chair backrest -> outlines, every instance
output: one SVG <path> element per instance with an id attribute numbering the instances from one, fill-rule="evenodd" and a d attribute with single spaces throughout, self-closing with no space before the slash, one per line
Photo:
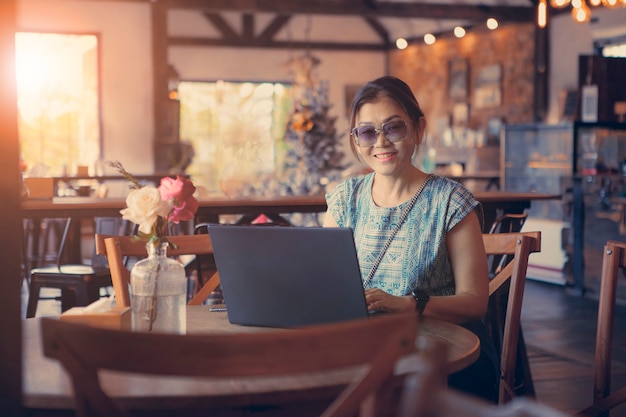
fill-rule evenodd
<path id="1" fill-rule="evenodd" d="M 506 309 L 503 329 L 490 329 L 496 346 L 501 339 L 501 373 L 499 399 L 501 404 L 509 401 L 515 395 L 512 388 L 515 377 L 515 367 L 520 328 L 520 320 L 527 269 L 530 254 L 541 250 L 541 232 L 525 232 L 521 233 L 505 233 L 483 234 L 483 241 L 487 255 L 505 255 L 509 260 L 489 282 L 489 297 L 495 297 L 499 289 L 508 287 L 508 294 L 506 302 Z M 488 311 L 487 321 L 498 315 L 494 312 Z M 500 323 L 492 323 L 494 327 L 499 327 Z M 490 309 L 493 305 L 498 303 L 490 303 Z M 501 332 L 501 336 L 497 335 Z"/>
<path id="2" fill-rule="evenodd" d="M 516 233 L 521 231 L 523 226 L 526 221 L 528 216 L 527 212 L 521 213 L 505 213 L 496 218 L 489 229 L 489 234 L 500 233 Z M 505 255 L 490 255 L 488 258 L 490 276 L 493 276 L 510 261 L 511 256 Z"/>
<path id="3" fill-rule="evenodd" d="M 129 286 L 130 282 L 130 272 L 124 261 L 126 257 L 147 257 L 145 243 L 131 236 L 113 236 L 96 234 L 96 253 L 107 255 L 117 306 L 130 306 Z M 175 256 L 195 254 L 209 254 L 213 252 L 209 235 L 204 234 L 188 235 L 169 236 L 168 239 L 176 246 L 168 249 L 168 256 Z M 206 298 L 219 284 L 219 276 L 216 272 L 209 280 L 193 297 L 188 304 L 201 304 Z"/>
<path id="4" fill-rule="evenodd" d="M 609 240 L 604 247 L 601 277 L 601 284 L 599 300 L 595 350 L 594 371 L 593 405 L 579 412 L 577 416 L 593 417 L 591 416 L 608 416 L 610 410 L 626 401 L 626 386 L 612 392 L 611 387 L 611 372 L 612 358 L 611 353 L 613 342 L 613 332 L 618 278 L 622 275 L 626 275 L 626 242 Z"/>
<path id="5" fill-rule="evenodd" d="M 521 397 L 515 398 L 506 404 L 497 406 L 478 398 L 448 388 L 442 370 L 445 355 L 440 351 L 441 346 L 433 345 L 424 348 L 420 345 L 420 359 L 422 364 L 417 371 L 406 376 L 402 388 L 402 392 L 399 402 L 397 417 L 550 417 L 569 417 L 565 413 L 539 403 L 533 399 Z"/>
<path id="6" fill-rule="evenodd" d="M 78 417 L 127 415 L 116 400 L 104 393 L 98 378 L 98 371 L 103 369 L 137 374 L 200 377 L 225 377 L 234 385 L 233 379 L 238 377 L 291 375 L 306 378 L 306 374 L 349 368 L 354 371 L 354 378 L 325 411 L 323 417 L 354 417 L 362 406 L 371 411 L 386 406 L 377 400 L 389 397 L 375 395 L 390 385 L 398 358 L 416 351 L 417 318 L 415 314 L 407 313 L 303 328 L 296 330 L 282 330 L 248 333 L 220 333 L 208 335 L 180 335 L 124 331 L 93 327 L 42 317 L 41 326 L 44 356 L 59 360 L 72 378 Z M 362 373 L 352 367 L 364 365 Z M 196 415 L 187 408 L 186 413 Z M 381 415 L 376 412 L 369 415 Z"/>
<path id="7" fill-rule="evenodd" d="M 419 365 L 412 366 L 416 371 L 408 374 L 404 379 L 398 404 L 396 417 L 545 417 L 569 417 L 562 412 L 538 403 L 533 399 L 520 397 L 514 399 L 506 404 L 497 406 L 476 397 L 450 389 L 447 385 L 444 371 L 446 352 L 446 346 L 432 339 L 419 338 L 418 347 L 420 353 L 412 359 L 418 361 Z"/>

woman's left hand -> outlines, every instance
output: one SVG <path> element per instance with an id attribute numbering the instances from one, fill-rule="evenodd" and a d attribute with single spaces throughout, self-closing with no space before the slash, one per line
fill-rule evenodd
<path id="1" fill-rule="evenodd" d="M 411 296 L 393 296 L 377 288 L 372 288 L 365 290 L 366 303 L 369 311 L 384 311 L 396 313 L 403 312 L 415 311 L 415 299 Z"/>

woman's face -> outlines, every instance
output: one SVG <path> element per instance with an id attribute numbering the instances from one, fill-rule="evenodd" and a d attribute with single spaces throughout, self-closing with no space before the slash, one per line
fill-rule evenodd
<path id="1" fill-rule="evenodd" d="M 377 136 L 372 146 L 362 146 L 357 144 L 356 148 L 359 154 L 372 170 L 381 175 L 400 176 L 402 172 L 412 165 L 412 156 L 416 147 L 421 142 L 421 129 L 417 131 L 402 108 L 393 99 L 382 97 L 373 102 L 364 104 L 360 109 L 355 120 L 355 128 L 359 128 L 366 133 L 372 133 L 371 127 L 379 130 L 374 134 Z M 406 135 L 403 134 L 401 121 L 406 125 Z M 388 138 L 382 131 L 388 130 Z M 423 118 L 420 122 L 420 127 L 423 123 Z M 393 122 L 401 122 L 399 124 Z"/>

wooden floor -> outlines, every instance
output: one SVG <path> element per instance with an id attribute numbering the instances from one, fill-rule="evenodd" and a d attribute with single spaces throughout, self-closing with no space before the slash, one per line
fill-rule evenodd
<path id="1" fill-rule="evenodd" d="M 571 414 L 582 409 L 591 404 L 593 392 L 593 358 L 595 346 L 595 335 L 597 315 L 597 301 L 592 297 L 581 297 L 569 294 L 563 287 L 534 281 L 527 282 L 522 313 L 522 326 L 527 347 L 537 400 Z M 619 304 L 616 308 L 613 350 L 613 387 L 626 386 L 626 307 Z M 613 411 L 610 416 L 617 417 L 626 416 L 626 403 Z"/>
<path id="2" fill-rule="evenodd" d="M 561 286 L 534 281 L 528 281 L 526 288 L 522 316 L 522 325 L 529 355 L 532 375 L 538 401 L 572 414 L 592 403 L 593 361 L 597 312 L 597 301 L 590 297 L 582 297 L 571 295 Z M 626 318 L 626 306 L 618 304 L 616 314 L 615 339 L 613 354 L 613 386 L 626 385 Z M 60 313 L 60 302 L 51 300 L 39 303 L 37 315 L 55 315 Z M 626 404 L 611 413 L 613 417 L 626 416 Z M 24 315 L 27 296 L 23 290 L 23 305 Z M 47 290 L 49 295 L 54 295 L 54 290 Z"/>

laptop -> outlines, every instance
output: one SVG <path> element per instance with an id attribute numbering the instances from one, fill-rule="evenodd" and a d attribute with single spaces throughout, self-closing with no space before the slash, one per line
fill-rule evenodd
<path id="1" fill-rule="evenodd" d="M 229 321 L 234 324 L 286 328 L 335 322 L 369 317 L 368 313 L 355 246 L 351 229 L 345 228 L 255 226 L 216 225 L 209 225 L 209 231 Z"/>

